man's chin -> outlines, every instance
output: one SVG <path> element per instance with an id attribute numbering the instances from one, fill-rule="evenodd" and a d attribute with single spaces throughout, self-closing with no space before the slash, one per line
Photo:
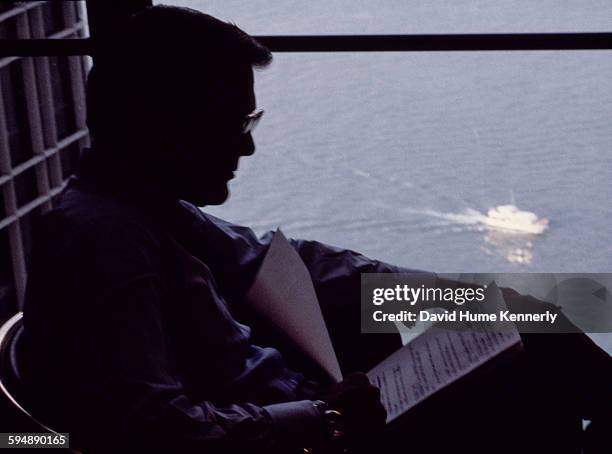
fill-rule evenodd
<path id="1" fill-rule="evenodd" d="M 221 205 L 228 199 L 229 195 L 229 190 L 226 184 L 225 186 L 207 192 L 203 194 L 197 194 L 187 199 L 190 202 L 197 206 L 216 205 Z"/>

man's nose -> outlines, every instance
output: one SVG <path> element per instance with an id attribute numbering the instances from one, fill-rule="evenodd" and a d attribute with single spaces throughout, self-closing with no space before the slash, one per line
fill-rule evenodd
<path id="1" fill-rule="evenodd" d="M 245 156 L 249 156 L 253 154 L 254 154 L 256 148 L 255 145 L 254 141 L 250 132 L 246 134 L 245 133 L 243 141 L 241 142 L 240 151 L 240 155 Z"/>

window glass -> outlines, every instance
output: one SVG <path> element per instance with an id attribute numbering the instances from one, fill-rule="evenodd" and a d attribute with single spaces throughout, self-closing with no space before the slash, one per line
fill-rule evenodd
<path id="1" fill-rule="evenodd" d="M 612 233 L 608 225 L 612 215 L 611 197 L 612 157 L 612 88 L 609 76 L 612 70 L 612 51 L 558 52 L 488 52 L 276 54 L 271 67 L 255 73 L 258 105 L 267 111 L 254 135 L 257 153 L 241 160 L 237 178 L 230 183 L 231 197 L 225 205 L 206 208 L 209 212 L 255 228 L 259 232 L 281 226 L 290 236 L 315 239 L 355 249 L 371 256 L 410 267 L 447 272 L 529 271 L 584 272 L 609 271 Z M 488 209 L 513 202 L 520 208 L 551 220 L 548 230 L 540 235 L 502 233 L 483 224 Z"/>
<path id="2" fill-rule="evenodd" d="M 236 180 L 231 181 L 232 197 L 225 206 L 207 208 L 210 212 L 254 227 L 259 232 L 281 225 L 288 234 L 350 247 L 376 257 L 410 267 L 450 272 L 503 271 L 610 271 L 608 222 L 612 215 L 609 203 L 612 160 L 608 152 L 612 144 L 612 87 L 607 76 L 612 68 L 612 51 L 536 52 L 335 53 L 277 54 L 271 67 L 256 74 L 258 101 L 267 113 L 255 134 L 258 150 L 254 157 L 244 158 Z M 394 1 L 371 2 L 362 0 L 296 2 L 178 1 L 165 2 L 193 7 L 235 23 L 253 34 L 576 32 L 612 30 L 612 2 L 596 0 L 558 1 Z M 543 235 L 502 234 L 484 224 L 489 209 L 510 203 L 551 221 Z"/>
<path id="3" fill-rule="evenodd" d="M 288 34 L 383 34 L 406 33 L 486 33 L 513 32 L 565 32 L 610 31 L 612 27 L 612 3 L 608 0 L 450 0 L 385 0 L 374 2 L 370 0 L 311 0 L 306 2 L 299 0 L 252 0 L 248 2 L 241 0 L 165 0 L 160 3 L 188 6 L 236 23 L 250 33 L 267 35 Z"/>

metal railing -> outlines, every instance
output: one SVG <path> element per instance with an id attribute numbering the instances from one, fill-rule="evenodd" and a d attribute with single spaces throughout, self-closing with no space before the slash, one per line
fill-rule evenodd
<path id="1" fill-rule="evenodd" d="M 20 125 L 21 130 L 27 131 L 30 157 L 19 163 L 12 162 L 6 111 L 17 107 L 6 103 L 9 87 L 5 87 L 0 79 L 0 185 L 4 212 L 0 220 L 0 232 L 7 231 L 13 278 L 12 284 L 18 308 L 22 306 L 25 292 L 27 253 L 25 241 L 24 218 L 39 208 L 43 212 L 51 208 L 52 200 L 65 186 L 66 169 L 62 165 L 61 153 L 75 145 L 82 147 L 87 145 L 88 137 L 83 110 L 84 100 L 85 65 L 83 59 L 76 57 L 68 58 L 66 76 L 70 81 L 69 97 L 74 121 L 73 127 L 65 137 L 58 137 L 53 91 L 53 84 L 50 57 L 53 53 L 34 58 L 34 54 L 11 52 L 0 57 L 0 71 L 8 71 L 10 65 L 19 65 L 24 89 L 23 98 L 17 98 L 15 102 L 24 104 L 27 115 L 27 124 Z M 41 42 L 51 40 L 58 42 L 79 41 L 84 34 L 87 25 L 83 18 L 78 17 L 74 2 L 64 2 L 61 7 L 63 29 L 47 36 L 42 7 L 49 2 L 17 2 L 14 7 L 0 14 L 0 23 L 9 20 L 15 20 L 16 39 L 0 41 L 0 47 L 5 48 L 13 42 Z M 36 188 L 27 188 L 36 195 L 20 202 L 16 186 L 16 179 L 30 171 L 34 171 Z M 1 282 L 0 287 L 6 286 L 7 282 Z"/>

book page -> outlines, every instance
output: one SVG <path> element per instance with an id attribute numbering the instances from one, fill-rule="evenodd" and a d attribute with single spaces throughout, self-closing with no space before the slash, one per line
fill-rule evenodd
<path id="1" fill-rule="evenodd" d="M 245 297 L 246 302 L 257 312 L 293 342 L 304 353 L 319 365 L 337 383 L 342 380 L 341 370 L 326 326 L 309 272 L 299 255 L 287 240 L 279 228 L 275 234 L 253 284 Z"/>
<path id="2" fill-rule="evenodd" d="M 520 336 L 514 325 L 484 324 L 477 330 L 442 329 L 435 326 L 419 335 L 379 364 L 367 374 L 371 382 L 381 389 L 381 400 L 387 412 L 387 423 L 392 421 L 417 404 L 441 389 L 462 377 L 496 356 L 521 342 Z M 491 298 L 501 299 L 498 304 L 503 304 L 503 298 L 498 288 L 492 284 L 485 293 Z"/>

